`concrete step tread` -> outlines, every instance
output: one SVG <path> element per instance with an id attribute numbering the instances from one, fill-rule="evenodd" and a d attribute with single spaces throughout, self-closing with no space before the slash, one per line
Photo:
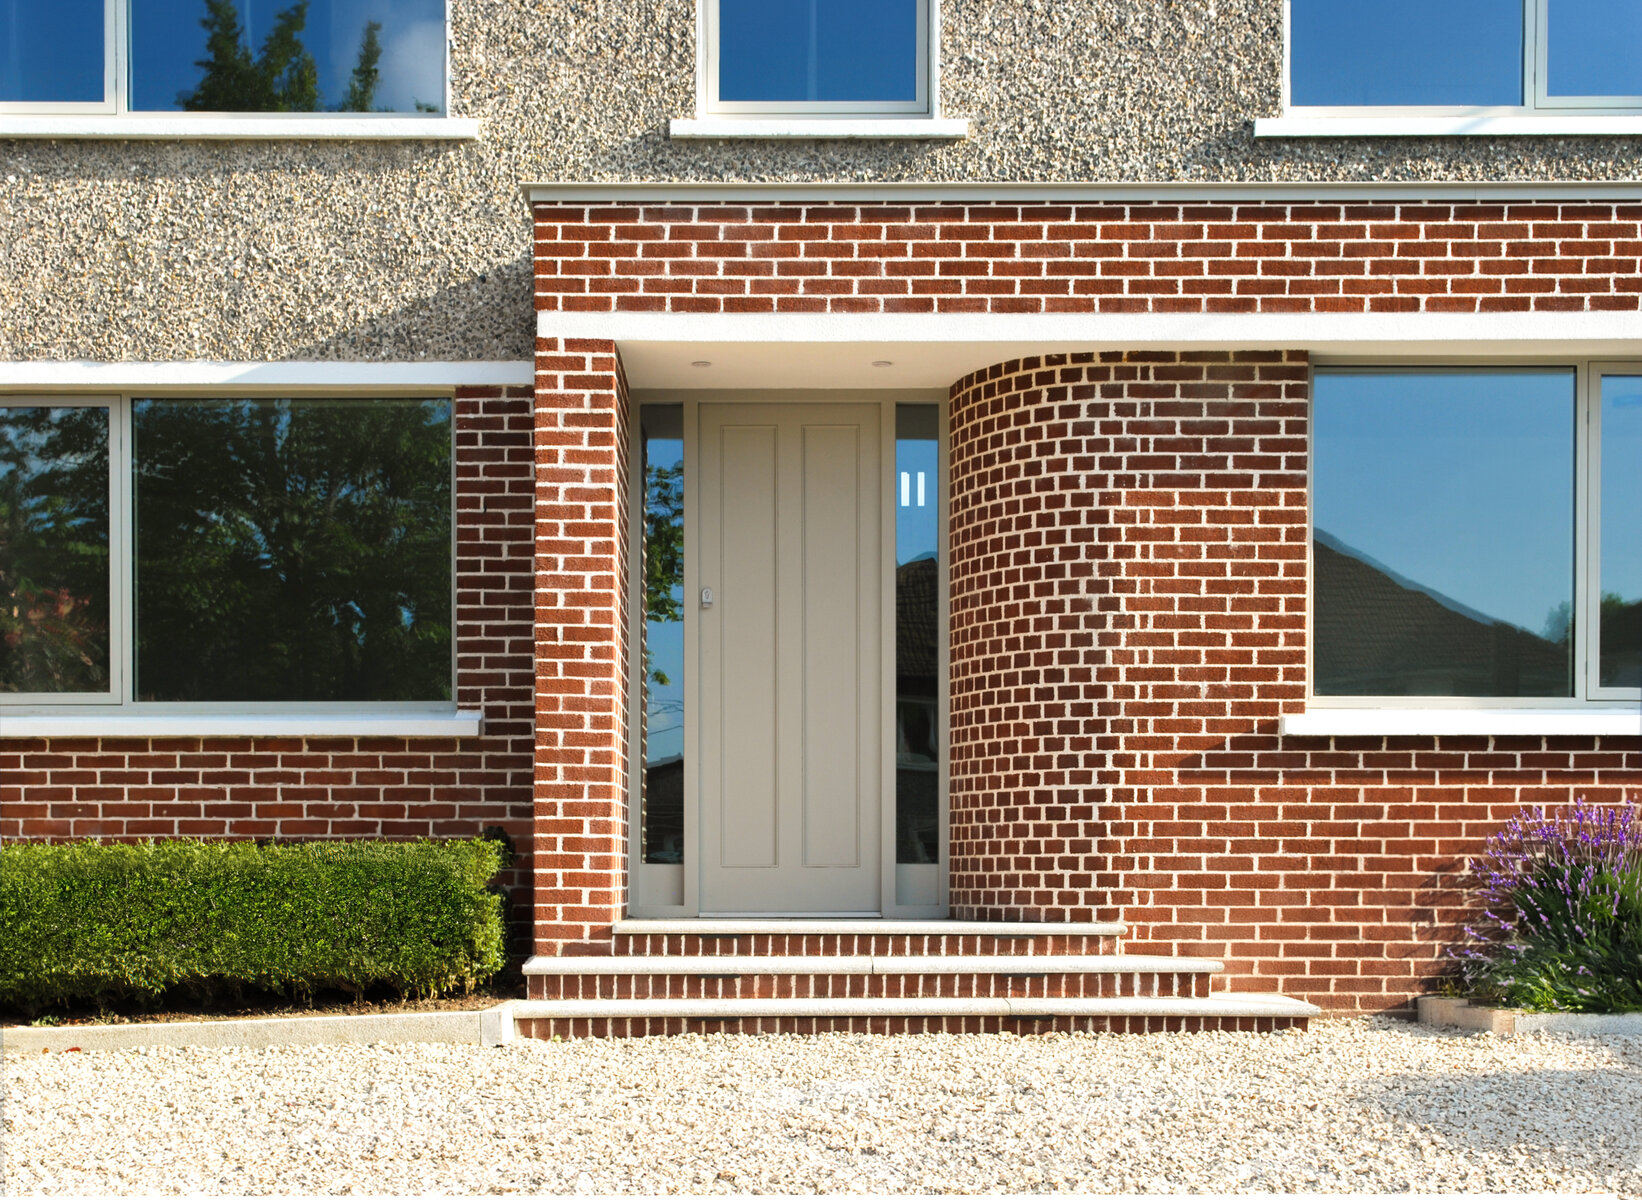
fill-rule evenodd
<path id="1" fill-rule="evenodd" d="M 940 919 L 908 920 L 865 917 L 861 918 L 720 918 L 628 919 L 614 923 L 614 933 L 619 936 L 673 936 L 684 935 L 721 936 L 739 935 L 807 936 L 822 935 L 891 936 L 1100 937 L 1122 936 L 1128 927 L 1120 922 L 1061 923 L 1057 922 L 1001 922 Z"/>
<path id="2" fill-rule="evenodd" d="M 881 955 L 790 956 L 730 955 L 686 955 L 533 957 L 524 964 L 523 974 L 548 976 L 585 975 L 599 976 L 622 975 L 939 975 L 970 974 L 1034 975 L 1051 974 L 1204 974 L 1222 971 L 1224 965 L 1217 960 L 1147 955 Z"/>
<path id="3" fill-rule="evenodd" d="M 1209 997 L 984 998 L 949 998 L 945 997 L 678 999 L 532 1000 L 512 1002 L 512 1016 L 517 1019 L 837 1017 L 841 1018 L 1006 1016 L 1045 1017 L 1238 1017 L 1300 1019 L 1318 1015 L 1320 1010 L 1311 1004 L 1274 994 L 1226 994 Z"/>

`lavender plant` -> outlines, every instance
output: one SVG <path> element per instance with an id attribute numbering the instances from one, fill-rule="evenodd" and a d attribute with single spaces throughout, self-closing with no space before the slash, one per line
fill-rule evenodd
<path id="1" fill-rule="evenodd" d="M 1642 1011 L 1642 809 L 1589 805 L 1582 800 L 1552 815 L 1539 807 L 1521 812 L 1488 841 L 1484 854 L 1470 864 L 1482 894 L 1483 919 L 1466 930 L 1467 942 L 1455 952 L 1463 982 L 1472 996 L 1534 1011 L 1599 1012 Z"/>

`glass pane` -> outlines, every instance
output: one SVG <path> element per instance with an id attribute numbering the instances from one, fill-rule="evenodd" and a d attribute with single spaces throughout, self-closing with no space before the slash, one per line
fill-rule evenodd
<path id="1" fill-rule="evenodd" d="M 1511 106 L 1523 104 L 1523 0 L 1374 0 L 1291 0 L 1291 100 L 1294 105 Z"/>
<path id="2" fill-rule="evenodd" d="M 0 102 L 70 103 L 103 101 L 105 69 L 105 0 L 0 0 Z"/>
<path id="3" fill-rule="evenodd" d="M 900 405 L 896 410 L 896 706 L 897 863 L 934 863 L 939 861 L 939 767 L 942 739 L 939 723 L 939 583 L 941 568 L 939 540 L 940 497 L 938 443 L 939 408 L 933 405 Z"/>
<path id="4" fill-rule="evenodd" d="M 447 399 L 241 399 L 229 401 L 140 400 L 133 403 L 137 698 L 161 701 L 443 701 L 451 697 L 451 405 Z"/>
<path id="5" fill-rule="evenodd" d="M 18 407 L 0 407 L 0 693 L 104 693 L 110 686 L 110 639 L 109 410 L 104 407 Z"/>
<path id="6" fill-rule="evenodd" d="M 641 408 L 645 498 L 644 553 L 645 581 L 643 754 L 645 768 L 641 782 L 641 836 L 645 863 L 681 863 L 683 859 L 684 555 L 682 406 L 662 405 Z"/>
<path id="7" fill-rule="evenodd" d="M 445 33 L 443 0 L 131 0 L 131 107 L 138 111 L 441 112 L 444 98 Z"/>
<path id="8" fill-rule="evenodd" d="M 1572 371 L 1448 370 L 1389 372 L 1318 370 L 1314 381 L 1314 691 L 1324 695 L 1563 697 L 1572 696 L 1574 473 L 1574 375 Z"/>
<path id="9" fill-rule="evenodd" d="M 1606 376 L 1602 378 L 1601 449 L 1599 684 L 1604 687 L 1642 688 L 1642 376 Z"/>
<path id="10" fill-rule="evenodd" d="M 1555 96 L 1642 96 L 1642 5 L 1635 0 L 1547 0 L 1547 92 Z"/>
<path id="11" fill-rule="evenodd" d="M 884 101 L 915 101 L 917 97 L 917 0 L 719 0 L 719 98 L 724 101 Z"/>

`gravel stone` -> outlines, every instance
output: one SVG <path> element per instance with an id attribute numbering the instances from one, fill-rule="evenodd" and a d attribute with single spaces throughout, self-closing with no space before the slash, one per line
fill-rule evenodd
<path id="1" fill-rule="evenodd" d="M 518 1044 L 499 1049 L 427 1044 L 240 1050 L 163 1049 L 6 1056 L 4 1189 L 9 1193 L 823 1192 L 1076 1191 L 1426 1192 L 1603 1191 L 1642 1197 L 1642 1039 L 1462 1036 L 1381 1018 L 1324 1020 L 1307 1033 L 1161 1035 L 704 1037 Z"/>
<path id="2" fill-rule="evenodd" d="M 825 141 L 670 141 L 667 120 L 695 115 L 696 0 L 451 0 L 452 113 L 484 122 L 477 143 L 0 141 L 0 360 L 381 360 L 529 358 L 533 345 L 529 218 L 518 186 L 528 181 L 1327 181 L 1632 180 L 1642 177 L 1642 138 L 1391 138 L 1254 140 L 1252 120 L 1281 113 L 1282 0 L 942 0 L 942 112 L 971 119 L 973 136 L 956 143 Z"/>

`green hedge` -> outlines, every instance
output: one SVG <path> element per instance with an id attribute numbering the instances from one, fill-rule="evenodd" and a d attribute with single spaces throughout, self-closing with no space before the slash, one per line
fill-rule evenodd
<path id="1" fill-rule="evenodd" d="M 479 982 L 497 972 L 505 959 L 500 899 L 485 887 L 503 864 L 504 849 L 493 841 L 316 843 L 264 846 L 243 842 L 178 841 L 140 844 L 14 844 L 0 848 L 0 1004 L 31 1012 L 57 1003 L 140 1001 L 177 988 L 208 996 L 250 987 L 303 997 L 325 988 L 358 992 L 376 984 L 422 995 Z"/>

